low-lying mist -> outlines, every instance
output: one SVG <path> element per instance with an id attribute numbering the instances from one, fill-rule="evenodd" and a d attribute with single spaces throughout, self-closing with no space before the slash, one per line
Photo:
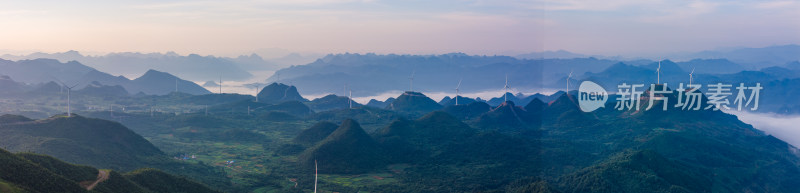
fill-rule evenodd
<path id="1" fill-rule="evenodd" d="M 742 121 L 752 125 L 756 128 L 776 137 L 796 147 L 800 147 L 800 115 L 783 115 L 771 113 L 755 113 L 743 111 L 731 111 L 726 113 L 735 115 Z"/>

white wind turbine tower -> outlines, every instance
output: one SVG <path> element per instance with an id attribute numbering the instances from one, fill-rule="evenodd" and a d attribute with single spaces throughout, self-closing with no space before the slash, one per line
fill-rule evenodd
<path id="1" fill-rule="evenodd" d="M 352 101 L 352 90 L 350 90 L 349 93 L 348 101 L 349 103 L 349 108 L 351 109 L 353 108 L 352 103 L 353 99 Z"/>
<path id="2" fill-rule="evenodd" d="M 460 79 L 456 88 L 455 87 L 456 92 L 455 101 L 455 105 L 458 105 L 458 99 L 460 92 L 459 94 L 459 90 L 462 80 L 464 79 Z"/>
<path id="3" fill-rule="evenodd" d="M 254 83 L 253 86 L 255 87 L 256 91 L 255 98 L 255 102 L 258 102 L 258 96 L 257 96 L 259 92 L 260 86 L 260 84 L 256 83 Z"/>
<path id="4" fill-rule="evenodd" d="M 282 99 L 286 99 L 288 94 L 288 89 L 289 91 L 292 86 L 290 86 L 291 84 L 291 82 L 289 86 L 288 84 L 287 87 L 284 92 L 284 95 Z"/>
<path id="5" fill-rule="evenodd" d="M 695 70 L 695 68 L 693 68 L 691 72 L 689 74 L 690 79 L 689 84 L 690 86 L 692 84 L 693 78 L 693 74 Z"/>
<path id="6" fill-rule="evenodd" d="M 71 103 L 70 99 L 71 95 L 71 90 L 79 84 L 80 83 L 76 83 L 72 86 L 71 87 L 62 82 L 63 81 L 57 80 L 57 81 L 63 85 L 61 86 L 67 88 L 68 93 L 67 102 L 68 109 L 67 113 L 67 117 L 71 117 Z"/>
<path id="7" fill-rule="evenodd" d="M 222 94 L 222 83 L 223 85 L 222 78 L 222 74 L 220 74 L 219 83 L 219 93 Z"/>
<path id="8" fill-rule="evenodd" d="M 660 81 L 660 76 L 661 70 L 660 72 L 661 64 L 661 59 L 658 63 L 658 68 L 656 69 L 657 75 L 657 80 L 656 84 L 661 84 Z"/>
<path id="9" fill-rule="evenodd" d="M 318 173 L 317 160 L 315 160 L 315 178 L 314 189 L 314 193 L 318 192 L 317 191 L 317 185 Z"/>
<path id="10" fill-rule="evenodd" d="M 566 79 L 567 85 L 566 92 L 569 92 L 570 86 L 570 80 L 572 76 L 573 72 L 572 70 L 571 70 L 567 78 Z"/>
<path id="11" fill-rule="evenodd" d="M 505 79 L 504 94 L 504 100 L 507 101 L 508 101 L 507 98 L 508 88 L 511 88 L 508 85 L 508 76 L 506 75 Z"/>
<path id="12" fill-rule="evenodd" d="M 178 79 L 176 76 L 175 81 L 175 92 L 178 93 Z"/>
<path id="13" fill-rule="evenodd" d="M 410 82 L 410 91 L 413 92 L 413 82 L 415 74 L 415 70 L 414 70 L 409 78 Z"/>

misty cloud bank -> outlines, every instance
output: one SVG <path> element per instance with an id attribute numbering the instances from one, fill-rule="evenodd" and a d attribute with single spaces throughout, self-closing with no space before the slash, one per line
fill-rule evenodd
<path id="1" fill-rule="evenodd" d="M 754 113 L 742 111 L 732 111 L 727 113 L 735 115 L 742 121 L 752 125 L 756 128 L 776 137 L 796 147 L 800 147 L 800 116 L 797 115 L 793 116 L 782 115 L 771 113 Z"/>

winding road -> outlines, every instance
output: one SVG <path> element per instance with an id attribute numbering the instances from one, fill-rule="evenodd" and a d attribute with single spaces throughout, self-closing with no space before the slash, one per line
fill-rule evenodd
<path id="1" fill-rule="evenodd" d="M 97 179 L 88 186 L 86 188 L 87 190 L 91 190 L 94 188 L 101 182 L 108 180 L 109 176 L 108 172 L 104 170 L 97 170 L 99 171 L 98 174 Z"/>

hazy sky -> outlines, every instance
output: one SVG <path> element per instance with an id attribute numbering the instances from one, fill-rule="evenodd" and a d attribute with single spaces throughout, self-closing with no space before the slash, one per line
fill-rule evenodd
<path id="1" fill-rule="evenodd" d="M 423 54 L 457 52 L 472 54 L 514 54 L 535 51 L 564 49 L 578 53 L 612 55 L 631 55 L 702 50 L 733 47 L 757 47 L 800 43 L 800 3 L 793 1 L 734 1 L 586 0 L 543 0 L 525 1 L 503 0 L 446 0 L 442 1 L 422 0 L 293 0 L 271 1 L 246 0 L 210 1 L 156 1 L 148 0 L 126 1 L 35 1 L 0 1 L 0 50 L 38 50 L 48 52 L 62 52 L 68 50 L 107 52 L 135 51 L 144 52 L 176 51 L 181 54 L 195 53 L 228 56 L 244 54 L 263 48 L 281 48 L 294 51 L 324 53 L 359 52 Z"/>

